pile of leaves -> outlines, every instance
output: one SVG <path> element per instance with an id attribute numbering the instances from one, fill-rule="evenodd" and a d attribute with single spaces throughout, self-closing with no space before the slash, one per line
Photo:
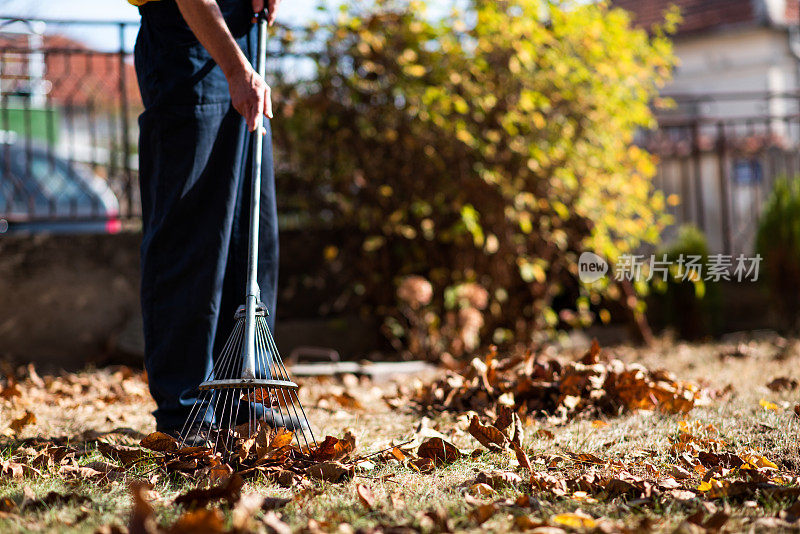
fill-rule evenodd
<path id="1" fill-rule="evenodd" d="M 155 463 L 167 473 L 179 473 L 192 479 L 217 481 L 226 479 L 233 475 L 247 478 L 258 475 L 287 487 L 305 484 L 309 478 L 335 482 L 345 479 L 353 474 L 357 465 L 364 458 L 351 458 L 356 446 L 353 434 L 348 431 L 342 439 L 328 435 L 323 441 L 307 446 L 302 445 L 293 432 L 283 428 L 274 429 L 263 423 L 253 427 L 247 423 L 233 429 L 225 439 L 212 448 L 207 446 L 179 447 L 179 442 L 174 437 L 157 431 L 145 437 L 140 445 L 153 452 Z M 132 453 L 128 448 L 107 444 L 100 450 L 112 457 Z"/>
<path id="2" fill-rule="evenodd" d="M 399 409 L 409 399 L 423 410 L 487 413 L 501 406 L 511 407 L 523 417 L 532 416 L 547 417 L 552 424 L 563 423 L 577 416 L 618 415 L 627 411 L 646 410 L 659 410 L 669 413 L 687 413 L 703 398 L 703 392 L 693 384 L 676 380 L 672 374 L 664 370 L 650 370 L 639 364 L 626 364 L 620 360 L 602 358 L 599 346 L 595 340 L 586 354 L 577 361 L 564 362 L 557 358 L 542 358 L 530 351 L 523 356 L 500 357 L 493 347 L 483 359 L 475 358 L 462 372 L 450 371 L 443 378 L 404 392 L 403 398 L 387 399 L 391 406 Z"/>

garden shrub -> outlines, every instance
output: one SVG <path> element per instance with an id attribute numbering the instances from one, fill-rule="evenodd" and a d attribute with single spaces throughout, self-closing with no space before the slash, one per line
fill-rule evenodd
<path id="1" fill-rule="evenodd" d="M 679 228 L 675 239 L 656 252 L 655 257 L 659 260 L 667 259 L 670 267 L 665 281 L 660 273 L 653 276 L 651 283 L 653 287 L 654 303 L 659 311 L 661 326 L 671 326 L 681 338 L 693 340 L 701 338 L 712 334 L 717 326 L 713 321 L 719 316 L 719 292 L 716 284 L 704 280 L 702 275 L 694 279 L 680 260 L 687 261 L 691 257 L 699 257 L 698 263 L 704 266 L 708 264 L 709 248 L 707 238 L 701 229 L 687 223 Z"/>
<path id="2" fill-rule="evenodd" d="M 784 327 L 788 329 L 796 328 L 800 310 L 800 180 L 784 178 L 777 180 L 761 215 L 756 237 L 756 250 L 763 258 L 762 271 L 771 293 L 776 310 Z"/>
<path id="3" fill-rule="evenodd" d="M 590 306 L 621 294 L 612 282 L 583 287 L 576 283 L 577 259 L 582 250 L 592 250 L 613 262 L 619 255 L 656 241 L 665 221 L 662 196 L 653 190 L 654 158 L 633 143 L 636 130 L 655 126 L 650 104 L 674 65 L 670 42 L 659 27 L 650 34 L 632 27 L 628 13 L 599 2 L 527 0 L 493 1 L 475 0 L 439 19 L 428 14 L 425 1 L 397 2 L 378 0 L 365 11 L 353 4 L 341 8 L 334 24 L 321 25 L 293 43 L 319 39 L 322 44 L 310 81 L 280 81 L 275 87 L 277 118 L 274 124 L 281 193 L 292 195 L 294 205 L 351 237 L 346 248 L 329 251 L 340 276 L 350 276 L 350 288 L 339 302 L 387 318 L 387 333 L 407 342 L 410 330 L 453 330 L 439 343 L 416 349 L 434 356 L 442 350 L 466 351 L 477 342 L 472 333 L 478 328 L 484 342 L 530 341 L 536 334 L 560 326 L 559 314 L 552 309 L 553 299 L 574 287 L 575 316 L 584 324 L 591 319 Z M 430 302 L 415 308 L 397 299 L 396 290 L 408 276 L 420 276 L 431 284 Z M 467 283 L 486 290 L 486 307 L 466 306 L 454 296 Z M 425 315 L 410 320 L 409 312 Z"/>

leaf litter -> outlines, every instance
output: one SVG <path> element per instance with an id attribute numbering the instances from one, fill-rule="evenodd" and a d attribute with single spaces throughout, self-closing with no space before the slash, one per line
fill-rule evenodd
<path id="1" fill-rule="evenodd" d="M 465 417 L 463 430 L 475 440 L 476 450 L 459 449 L 447 435 L 423 427 L 412 441 L 400 442 L 371 455 L 356 455 L 356 436 L 347 431 L 341 439 L 329 435 L 315 448 L 295 446 L 291 431 L 260 426 L 249 433 L 234 428 L 232 446 L 224 456 L 200 447 L 180 447 L 173 437 L 157 432 L 145 436 L 123 426 L 109 432 L 87 431 L 78 436 L 20 438 L 18 434 L 37 424 L 35 413 L 28 408 L 18 411 L 6 435 L 17 446 L 11 457 L 0 461 L 0 476 L 18 480 L 49 475 L 104 484 L 117 480 L 129 480 L 133 503 L 127 531 L 153 533 L 212 532 L 291 531 L 277 511 L 292 502 L 293 498 L 267 497 L 247 491 L 247 479 L 266 479 L 293 490 L 296 499 L 320 491 L 319 483 L 342 483 L 358 477 L 377 463 L 402 466 L 418 473 L 435 473 L 453 463 L 488 454 L 511 460 L 506 469 L 480 471 L 460 489 L 469 508 L 466 520 L 481 526 L 498 515 L 510 515 L 518 529 L 625 531 L 622 524 L 578 510 L 544 517 L 534 493 L 582 503 L 609 501 L 652 506 L 659 502 L 705 503 L 687 522 L 704 530 L 718 530 L 726 525 L 731 514 L 714 508 L 714 502 L 762 498 L 798 500 L 800 480 L 756 450 L 730 448 L 713 427 L 689 420 L 679 422 L 669 445 L 674 464 L 654 466 L 645 457 L 624 462 L 581 451 L 544 455 L 526 448 L 525 432 L 532 419 L 541 419 L 555 426 L 576 418 L 591 418 L 594 430 L 609 427 L 609 417 L 642 409 L 686 416 L 695 406 L 707 403 L 711 395 L 693 384 L 677 380 L 668 373 L 603 357 L 596 342 L 588 353 L 575 362 L 533 355 L 501 358 L 495 349 L 461 370 L 386 399 L 395 408 L 408 401 L 429 412 L 453 412 Z M 103 404 L 144 395 L 147 377 L 125 369 L 112 373 L 118 384 L 97 386 L 79 375 L 41 378 L 31 366 L 24 381 L 9 375 L 0 392 L 4 403 L 20 403 L 34 389 L 59 399 L 72 395 L 93 396 Z M 197 485 L 170 500 L 183 511 L 172 525 L 157 524 L 151 503 L 153 482 L 163 476 L 178 476 Z M 1 514 L 19 514 L 24 509 L 92 502 L 80 494 L 51 492 L 38 499 L 0 502 Z M 401 497 L 391 492 L 383 502 L 370 484 L 358 483 L 353 494 L 365 510 L 407 506 Z M 451 520 L 432 509 L 410 523 L 393 527 L 417 530 L 419 525 L 436 525 L 443 531 L 452 527 Z M 321 399 L 360 410 L 367 404 L 350 394 L 320 395 Z M 789 525 L 800 518 L 798 507 L 789 507 L 775 519 Z M 130 479 L 139 465 L 148 466 L 151 481 Z M 770 390 L 792 390 L 792 379 L 770 382 Z M 553 440 L 553 432 L 538 428 L 534 437 Z M 84 461 L 96 449 L 107 461 Z M 325 528 L 325 523 L 311 521 L 307 530 Z M 230 509 L 232 521 L 226 521 L 221 509 Z M 378 479 L 391 482 L 392 473 Z"/>

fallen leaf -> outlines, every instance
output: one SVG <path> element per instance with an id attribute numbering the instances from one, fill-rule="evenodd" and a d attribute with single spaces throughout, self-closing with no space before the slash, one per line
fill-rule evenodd
<path id="1" fill-rule="evenodd" d="M 226 532 L 224 525 L 224 517 L 221 511 L 216 509 L 205 509 L 202 508 L 186 512 L 180 516 L 176 522 L 167 530 L 167 534 L 222 534 Z"/>
<path id="2" fill-rule="evenodd" d="M 780 407 L 776 404 L 772 402 L 768 401 L 762 398 L 759 402 L 760 406 L 767 410 L 779 411 Z"/>
<path id="3" fill-rule="evenodd" d="M 340 460 L 344 458 L 354 451 L 355 447 L 355 438 L 352 433 L 348 431 L 343 439 L 339 439 L 332 436 L 327 436 L 319 446 L 311 452 L 311 456 L 315 461 Z"/>
<path id="4" fill-rule="evenodd" d="M 469 487 L 468 491 L 479 496 L 489 496 L 495 493 L 491 486 L 485 483 L 476 483 Z"/>
<path id="5" fill-rule="evenodd" d="M 797 389 L 798 385 L 798 380 L 787 377 L 778 377 L 769 382 L 767 386 L 770 390 L 775 392 L 788 391 L 792 390 Z"/>
<path id="6" fill-rule="evenodd" d="M 149 454 L 139 448 L 121 445 L 113 444 L 100 440 L 98 440 L 97 445 L 100 452 L 105 456 L 113 460 L 120 461 L 125 467 L 135 463 L 141 459 L 149 456 Z"/>
<path id="7" fill-rule="evenodd" d="M 498 509 L 497 505 L 491 503 L 489 504 L 483 504 L 478 506 L 470 512 L 470 518 L 474 521 L 479 525 L 483 524 L 485 522 L 489 519 L 496 513 Z"/>
<path id="8" fill-rule="evenodd" d="M 0 398 L 6 399 L 10 399 L 18 397 L 22 395 L 21 389 L 19 387 L 16 378 L 11 375 L 6 375 L 6 383 L 0 391 Z"/>
<path id="9" fill-rule="evenodd" d="M 305 473 L 314 478 L 330 482 L 339 482 L 352 475 L 352 469 L 338 462 L 330 461 L 326 462 L 322 462 L 309 467 Z"/>
<path id="10" fill-rule="evenodd" d="M 502 404 L 498 405 L 497 412 L 497 418 L 493 426 L 502 432 L 512 424 L 514 419 L 513 416 L 514 413 L 511 407 Z"/>
<path id="11" fill-rule="evenodd" d="M 389 452 L 389 455 L 394 459 L 401 463 L 405 461 L 407 457 L 402 451 L 402 450 L 397 447 L 393 447 Z"/>
<path id="12" fill-rule="evenodd" d="M 375 499 L 374 495 L 370 489 L 362 484 L 358 484 L 356 487 L 356 492 L 361 502 L 366 508 L 370 509 L 374 509 L 375 503 Z"/>
<path id="13" fill-rule="evenodd" d="M 477 416 L 473 416 L 470 421 L 468 432 L 479 442 L 485 447 L 493 451 L 502 451 L 507 441 L 506 436 L 499 430 L 493 426 L 485 425 L 481 424 Z"/>
<path id="14" fill-rule="evenodd" d="M 537 430 L 537 435 L 541 438 L 545 439 L 550 440 L 554 439 L 554 435 L 551 431 L 544 429 L 541 429 Z"/>
<path id="15" fill-rule="evenodd" d="M 31 411 L 27 411 L 24 415 L 19 418 L 12 420 L 9 426 L 15 433 L 19 433 L 24 427 L 36 423 L 36 417 Z"/>
<path id="16" fill-rule="evenodd" d="M 129 487 L 133 498 L 133 505 L 128 525 L 128 530 L 130 534 L 156 534 L 160 531 L 153 516 L 153 508 L 149 503 L 145 495 L 147 490 L 151 489 L 150 484 L 142 481 L 132 481 Z"/>
<path id="17" fill-rule="evenodd" d="M 530 473 L 534 472 L 527 454 L 520 445 L 512 442 L 512 446 L 515 453 L 517 459 L 521 467 L 525 469 Z"/>
<path id="18" fill-rule="evenodd" d="M 679 466 L 675 465 L 670 467 L 669 474 L 674 478 L 678 480 L 684 480 L 692 477 L 692 473 L 685 469 Z"/>
<path id="19" fill-rule="evenodd" d="M 175 438 L 161 432 L 156 431 L 150 434 L 141 440 L 140 445 L 144 448 L 158 452 L 174 451 L 178 449 L 178 443 Z"/>
<path id="20" fill-rule="evenodd" d="M 9 460 L 0 460 L 0 475 L 5 478 L 6 477 L 14 479 L 18 479 L 23 477 L 25 470 L 25 465 Z"/>
<path id="21" fill-rule="evenodd" d="M 525 515 L 523 515 L 514 517 L 514 523 L 515 527 L 521 530 L 529 530 L 547 526 L 547 524 L 537 520 L 535 520 Z"/>
<path id="22" fill-rule="evenodd" d="M 175 505 L 183 505 L 189 508 L 203 507 L 210 502 L 222 500 L 232 504 L 239 500 L 244 483 L 242 477 L 237 474 L 235 474 L 230 477 L 221 485 L 205 489 L 198 488 L 190 490 L 174 499 Z"/>
<path id="23" fill-rule="evenodd" d="M 436 463 L 450 463 L 461 457 L 461 453 L 453 444 L 438 437 L 434 437 L 429 439 L 421 444 L 416 454 L 421 458 L 431 460 Z"/>
<path id="24" fill-rule="evenodd" d="M 595 527 L 597 523 L 594 518 L 584 514 L 575 512 L 577 513 L 563 513 L 552 516 L 550 520 L 554 523 L 565 526 L 569 528 L 580 529 L 590 529 Z"/>

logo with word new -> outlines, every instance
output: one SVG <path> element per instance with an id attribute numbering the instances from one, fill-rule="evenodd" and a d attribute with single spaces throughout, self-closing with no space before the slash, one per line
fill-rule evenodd
<path id="1" fill-rule="evenodd" d="M 585 283 L 592 283 L 597 281 L 605 276 L 609 269 L 608 263 L 603 258 L 592 252 L 585 251 L 580 255 L 578 263 L 579 279 Z"/>

